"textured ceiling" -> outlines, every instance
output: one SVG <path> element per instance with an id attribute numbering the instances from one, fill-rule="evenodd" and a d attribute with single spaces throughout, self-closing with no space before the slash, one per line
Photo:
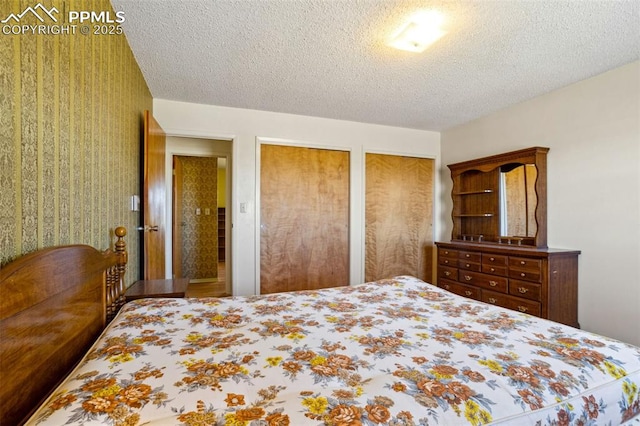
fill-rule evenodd
<path id="1" fill-rule="evenodd" d="M 640 1 L 598 0 L 467 0 L 463 1 L 317 0 L 137 0 L 112 0 L 114 9 L 125 11 L 124 31 L 154 98 L 315 116 L 420 129 L 440 131 L 636 60 L 640 57 Z M 444 12 L 446 35 L 421 54 L 403 52 L 386 46 L 386 39 L 415 11 L 432 8 Z"/>

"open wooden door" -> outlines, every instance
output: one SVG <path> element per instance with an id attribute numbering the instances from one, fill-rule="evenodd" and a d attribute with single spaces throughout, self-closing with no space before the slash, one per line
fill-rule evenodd
<path id="1" fill-rule="evenodd" d="M 166 220 L 165 216 L 166 206 L 165 159 L 166 134 L 148 110 L 144 112 L 144 153 L 143 166 L 144 170 L 143 199 L 143 210 L 144 224 L 142 228 L 143 236 L 143 249 L 144 279 L 165 279 L 165 232 Z"/>

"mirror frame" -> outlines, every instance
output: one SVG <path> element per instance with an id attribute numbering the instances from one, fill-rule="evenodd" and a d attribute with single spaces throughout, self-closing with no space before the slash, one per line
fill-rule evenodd
<path id="1" fill-rule="evenodd" d="M 547 248 L 547 165 L 546 158 L 549 148 L 545 147 L 532 147 L 524 149 L 476 159 L 448 165 L 453 182 L 452 198 L 454 205 L 452 216 L 453 222 L 452 239 L 461 234 L 458 229 L 460 225 L 454 216 L 456 209 L 456 192 L 460 186 L 460 178 L 463 173 L 473 170 L 484 172 L 489 172 L 511 163 L 532 164 L 536 166 L 538 175 L 535 184 L 535 189 L 537 200 L 535 215 L 537 230 L 536 234 L 532 239 L 532 243 L 522 243 L 523 246 L 542 248 Z M 499 206 L 495 206 L 497 210 Z"/>

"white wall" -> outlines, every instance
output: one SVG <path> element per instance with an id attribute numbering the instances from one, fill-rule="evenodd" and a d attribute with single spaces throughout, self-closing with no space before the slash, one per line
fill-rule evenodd
<path id="1" fill-rule="evenodd" d="M 449 240 L 451 233 L 451 181 L 446 164 L 533 146 L 550 147 L 548 158 L 548 247 L 578 249 L 582 251 L 579 261 L 579 319 L 581 328 L 640 345 L 640 62 L 635 62 L 443 132 L 441 136 L 442 167 L 441 180 L 444 184 L 440 215 L 442 224 L 440 240 Z"/>
<path id="2" fill-rule="evenodd" d="M 259 262 L 257 240 L 258 219 L 257 202 L 259 191 L 258 157 L 260 141 L 345 150 L 350 152 L 351 165 L 350 254 L 350 284 L 361 283 L 364 279 L 364 201 L 364 156 L 366 152 L 371 152 L 434 158 L 436 169 L 440 168 L 440 133 L 311 117 L 178 102 L 159 99 L 154 99 L 154 116 L 168 135 L 233 140 L 232 158 L 232 260 L 233 295 L 245 295 L 258 293 Z M 240 203 L 247 203 L 247 213 L 240 213 Z M 439 223 L 435 222 L 434 231 L 437 236 Z M 436 176 L 436 189 L 440 185 Z"/>

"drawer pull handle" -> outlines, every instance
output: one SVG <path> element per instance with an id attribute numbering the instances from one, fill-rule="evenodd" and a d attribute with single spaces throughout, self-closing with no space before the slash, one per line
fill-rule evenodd
<path id="1" fill-rule="evenodd" d="M 488 299 L 489 303 L 495 304 L 496 303 L 496 299 L 494 298 L 490 298 Z"/>
<path id="2" fill-rule="evenodd" d="M 446 276 L 450 276 L 451 274 L 451 272 L 449 271 L 444 271 L 444 275 Z"/>
<path id="3" fill-rule="evenodd" d="M 450 286 L 447 284 L 446 283 L 443 287 L 448 290 L 450 289 Z"/>
<path id="4" fill-rule="evenodd" d="M 524 294 L 528 292 L 529 290 L 528 288 L 522 287 L 518 287 L 518 292 L 522 294 Z"/>
<path id="5" fill-rule="evenodd" d="M 498 283 L 495 281 L 489 281 L 490 286 L 494 287 L 497 286 Z"/>
<path id="6" fill-rule="evenodd" d="M 471 256 L 468 254 L 466 254 L 465 257 L 468 258 Z"/>
<path id="7" fill-rule="evenodd" d="M 472 280 L 472 277 L 467 275 L 464 276 L 464 277 L 466 281 L 468 281 Z"/>
<path id="8" fill-rule="evenodd" d="M 528 308 L 524 306 L 519 305 L 518 308 L 519 311 L 524 313 L 528 311 Z"/>
<path id="9" fill-rule="evenodd" d="M 525 277 L 527 275 L 525 273 L 521 273 L 520 275 L 521 277 Z"/>
<path id="10" fill-rule="evenodd" d="M 470 266 L 470 264 L 468 263 L 464 266 L 467 268 L 471 267 Z"/>
<path id="11" fill-rule="evenodd" d="M 465 293 L 466 296 L 471 296 L 473 294 L 472 291 L 466 290 Z"/>
<path id="12" fill-rule="evenodd" d="M 492 272 L 495 272 L 495 268 L 490 268 L 491 273 Z"/>
<path id="13" fill-rule="evenodd" d="M 449 254 L 449 251 L 446 251 L 443 253 L 448 254 Z"/>
<path id="14" fill-rule="evenodd" d="M 520 261 L 521 266 L 522 265 L 525 265 L 527 263 L 524 261 Z"/>
<path id="15" fill-rule="evenodd" d="M 449 264 L 449 260 L 444 260 L 444 264 Z"/>
<path id="16" fill-rule="evenodd" d="M 491 256 L 490 261 L 494 261 L 495 259 L 496 258 L 492 257 Z"/>

